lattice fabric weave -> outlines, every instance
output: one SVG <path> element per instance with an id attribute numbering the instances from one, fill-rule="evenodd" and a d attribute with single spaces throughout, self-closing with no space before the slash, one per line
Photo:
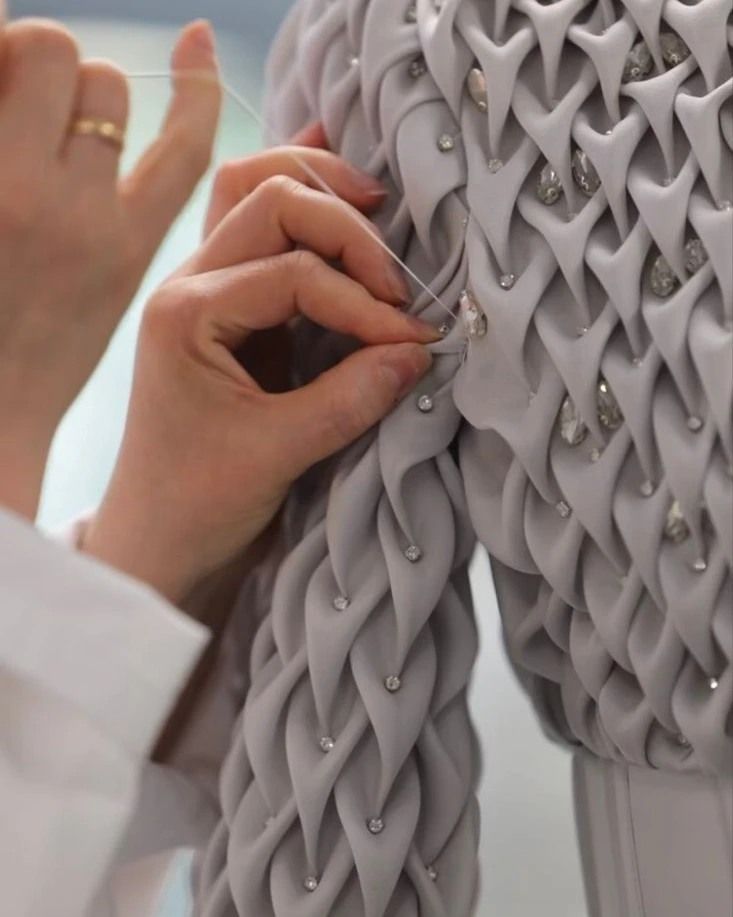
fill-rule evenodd
<path id="1" fill-rule="evenodd" d="M 476 648 L 465 570 L 476 534 L 492 555 L 508 653 L 551 736 L 607 758 L 671 770 L 724 774 L 731 769 L 733 661 L 733 432 L 733 109 L 731 0 L 556 0 L 417 0 L 300 0 L 281 35 L 271 63 L 270 119 L 282 138 L 316 117 L 324 121 L 332 148 L 391 183 L 391 206 L 380 222 L 388 240 L 457 317 L 420 292 L 413 311 L 449 328 L 429 377 L 375 432 L 319 472 L 316 490 L 296 490 L 290 509 L 296 535 L 251 659 L 252 685 L 222 778 L 222 822 L 201 870 L 201 914 L 269 917 L 464 917 L 471 913 L 476 882 L 477 811 L 472 789 L 475 772 L 465 690 Z M 312 328 L 303 334 L 299 372 L 307 379 L 339 357 L 342 342 Z M 486 321 L 465 325 L 457 306 L 464 288 Z M 416 406 L 423 393 L 433 398 L 428 411 Z"/>

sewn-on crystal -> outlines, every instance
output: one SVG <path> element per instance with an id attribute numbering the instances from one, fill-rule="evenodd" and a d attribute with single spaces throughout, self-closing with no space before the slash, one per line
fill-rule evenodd
<path id="1" fill-rule="evenodd" d="M 359 56 L 355 54 L 351 54 L 348 59 L 349 66 L 354 68 L 359 66 L 360 60 Z"/>
<path id="2" fill-rule="evenodd" d="M 472 295 L 469 290 L 463 290 L 460 295 L 459 300 L 460 313 L 466 332 L 469 337 L 477 338 L 482 337 L 486 334 L 487 328 L 487 319 Z"/>
<path id="3" fill-rule="evenodd" d="M 678 734 L 676 738 L 679 745 L 683 747 L 690 747 L 690 743 L 688 739 L 683 734 Z"/>
<path id="4" fill-rule="evenodd" d="M 492 173 L 495 173 L 502 169 L 504 164 L 502 160 L 497 158 L 490 158 L 487 163 L 489 171 Z"/>
<path id="5" fill-rule="evenodd" d="M 469 72 L 467 79 L 467 87 L 469 95 L 480 111 L 484 112 L 488 111 L 488 103 L 487 84 L 485 75 L 479 67 L 473 67 Z"/>
<path id="6" fill-rule="evenodd" d="M 346 596 L 340 595 L 333 599 L 333 605 L 334 609 L 340 612 L 346 611 L 350 604 L 349 600 Z"/>
<path id="7" fill-rule="evenodd" d="M 610 430 L 616 430 L 623 422 L 623 414 L 617 401 L 606 380 L 600 380 L 597 391 L 597 405 L 598 417 L 602 425 Z"/>
<path id="8" fill-rule="evenodd" d="M 441 335 L 446 336 L 451 332 L 451 326 L 446 321 L 439 326 L 438 330 Z"/>
<path id="9" fill-rule="evenodd" d="M 367 827 L 370 832 L 371 833 L 376 835 L 381 833 L 384 828 L 384 820 L 380 817 L 372 817 L 367 822 Z"/>
<path id="10" fill-rule="evenodd" d="M 654 484 L 649 480 L 645 480 L 640 486 L 640 492 L 642 496 L 647 497 L 651 497 L 655 491 Z"/>
<path id="11" fill-rule="evenodd" d="M 719 686 L 719 680 L 713 676 L 708 681 L 708 685 L 711 690 L 716 690 Z"/>
<path id="12" fill-rule="evenodd" d="M 417 7 L 416 3 L 411 3 L 408 7 L 405 13 L 405 21 L 409 23 L 417 23 Z"/>
<path id="13" fill-rule="evenodd" d="M 429 879 L 432 881 L 436 881 L 438 877 L 438 871 L 433 865 L 428 866 L 426 871 Z"/>
<path id="14" fill-rule="evenodd" d="M 563 440 L 570 446 L 576 446 L 583 442 L 587 434 L 587 426 L 583 421 L 572 399 L 568 396 L 564 401 L 561 407 L 558 420 L 560 433 Z"/>
<path id="15" fill-rule="evenodd" d="M 319 880 L 314 876 L 307 876 L 303 881 L 303 885 L 305 889 L 309 892 L 313 892 L 317 889 L 319 884 Z"/>
<path id="16" fill-rule="evenodd" d="M 421 560 L 422 556 L 422 552 L 420 548 L 416 545 L 409 545 L 405 550 L 404 554 L 406 559 L 412 563 L 416 563 Z"/>
<path id="17" fill-rule="evenodd" d="M 559 514 L 562 518 L 567 518 L 571 516 L 572 511 L 570 506 L 564 501 L 561 501 L 556 504 L 556 509 Z"/>
<path id="18" fill-rule="evenodd" d="M 420 396 L 417 403 L 418 408 L 420 412 L 425 413 L 429 413 L 433 411 L 434 405 L 434 401 L 430 396 L 425 394 Z"/>
<path id="19" fill-rule="evenodd" d="M 708 254 L 702 242 L 699 238 L 691 238 L 686 243 L 684 247 L 685 260 L 684 262 L 686 270 L 691 274 L 695 273 L 708 261 Z"/>
<path id="20" fill-rule="evenodd" d="M 675 543 L 680 543 L 686 539 L 690 533 L 689 528 L 684 518 L 679 502 L 675 500 L 671 505 L 668 511 L 665 524 L 664 531 L 665 536 Z"/>
<path id="21" fill-rule="evenodd" d="M 544 205 L 551 205 L 557 202 L 561 195 L 563 190 L 561 181 L 559 175 L 548 161 L 544 166 L 541 172 L 536 191 L 539 199 Z"/>
<path id="22" fill-rule="evenodd" d="M 516 276 L 512 273 L 507 273 L 500 276 L 499 280 L 499 284 L 502 289 L 506 290 L 510 290 L 514 285 L 516 281 Z"/>
<path id="23" fill-rule="evenodd" d="M 659 255 L 654 261 L 651 268 L 649 277 L 651 289 L 657 296 L 666 297 L 670 295 L 677 284 L 677 277 L 666 259 L 663 255 Z"/>
<path id="24" fill-rule="evenodd" d="M 319 743 L 321 749 L 325 754 L 333 750 L 335 746 L 335 740 L 330 736 L 324 736 L 320 738 Z"/>
<path id="25" fill-rule="evenodd" d="M 698 558 L 693 562 L 692 566 L 694 571 L 699 573 L 707 571 L 707 561 L 703 558 Z"/>
<path id="26" fill-rule="evenodd" d="M 421 56 L 414 59 L 410 64 L 408 68 L 408 73 L 413 79 L 417 79 L 427 72 L 427 66 L 424 57 Z"/>
<path id="27" fill-rule="evenodd" d="M 623 72 L 622 79 L 625 83 L 642 80 L 651 72 L 653 65 L 653 60 L 650 52 L 645 42 L 641 41 L 634 45 L 627 56 Z"/>
<path id="28" fill-rule="evenodd" d="M 669 66 L 674 67 L 686 59 L 690 54 L 690 49 L 682 39 L 677 34 L 669 32 L 664 32 L 660 34 L 660 45 L 663 59 Z"/>
<path id="29" fill-rule="evenodd" d="M 402 684 L 400 676 L 396 675 L 390 675 L 385 678 L 384 683 L 386 690 L 391 693 L 395 693 L 400 690 Z"/>
<path id="30" fill-rule="evenodd" d="M 692 416 L 688 417 L 687 424 L 688 429 L 692 432 L 699 432 L 703 428 L 704 424 L 703 420 L 699 417 L 695 415 L 690 415 Z"/>
<path id="31" fill-rule="evenodd" d="M 601 184 L 598 174 L 592 162 L 586 153 L 582 150 L 576 149 L 572 156 L 571 167 L 573 177 L 580 190 L 588 196 L 592 196 L 597 191 Z"/>
<path id="32" fill-rule="evenodd" d="M 444 153 L 451 152 L 455 147 L 455 143 L 454 139 L 450 134 L 444 133 L 438 138 L 437 145 L 439 150 Z"/>
<path id="33" fill-rule="evenodd" d="M 593 448 L 590 453 L 590 460 L 593 464 L 600 460 L 602 454 L 600 449 L 596 448 Z"/>

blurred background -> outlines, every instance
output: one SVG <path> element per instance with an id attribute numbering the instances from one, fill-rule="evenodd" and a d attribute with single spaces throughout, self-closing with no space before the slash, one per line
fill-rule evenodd
<path id="1" fill-rule="evenodd" d="M 480 553 L 473 564 L 472 579 L 480 628 L 481 648 L 471 690 L 471 706 L 482 749 L 483 769 L 479 790 L 482 812 L 482 889 L 476 917 L 586 917 L 572 810 L 569 755 L 547 742 L 502 653 L 494 591 L 486 558 Z M 223 71 L 228 82 L 258 107 L 261 96 L 263 65 L 271 41 L 291 0 L 74 0 L 10 0 L 11 15 L 52 16 L 64 20 L 76 34 L 86 55 L 108 57 L 129 71 L 164 70 L 178 26 L 194 18 L 208 17 L 217 29 Z M 138 297 L 116 335 L 102 364 L 68 415 L 57 437 L 47 478 L 41 516 L 42 525 L 52 528 L 95 505 L 105 486 L 118 448 L 130 385 L 135 341 L 142 304 L 151 292 L 197 245 L 210 183 L 210 176 L 171 232 Z M 134 80 L 133 109 L 127 161 L 132 161 L 153 137 L 169 96 L 165 80 Z M 225 109 L 217 154 L 217 162 L 256 150 L 261 143 L 258 123 L 229 102 Z M 184 867 L 161 904 L 161 917 L 183 917 L 187 912 L 187 878 Z"/>

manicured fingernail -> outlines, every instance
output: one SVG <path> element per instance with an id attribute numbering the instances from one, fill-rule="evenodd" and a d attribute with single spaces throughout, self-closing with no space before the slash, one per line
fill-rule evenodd
<path id="1" fill-rule="evenodd" d="M 405 319 L 409 325 L 413 328 L 418 339 L 427 343 L 434 343 L 443 339 L 443 335 L 431 324 L 413 316 L 405 315 Z"/>
<path id="2" fill-rule="evenodd" d="M 397 402 L 405 397 L 425 374 L 432 364 L 432 356 L 424 347 L 412 344 L 392 345 L 386 352 L 382 362 L 382 369 L 394 390 L 394 397 Z"/>
<path id="3" fill-rule="evenodd" d="M 395 299 L 404 306 L 411 301 L 411 296 L 410 289 L 400 267 L 390 258 L 386 266 L 386 279 Z"/>

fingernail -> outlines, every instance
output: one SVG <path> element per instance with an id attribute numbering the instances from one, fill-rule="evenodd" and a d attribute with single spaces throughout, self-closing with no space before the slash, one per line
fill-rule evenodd
<path id="1" fill-rule="evenodd" d="M 353 182 L 366 194 L 370 196 L 377 196 L 386 197 L 388 192 L 381 181 L 373 176 L 351 165 L 350 169 Z"/>
<path id="2" fill-rule="evenodd" d="M 393 294 L 395 299 L 403 305 L 408 304 L 411 300 L 411 296 L 410 289 L 403 275 L 401 268 L 390 259 L 386 266 L 386 276 L 389 287 Z"/>
<path id="3" fill-rule="evenodd" d="M 404 315 L 406 322 L 413 328 L 415 333 L 418 338 L 426 343 L 434 343 L 443 339 L 443 335 L 431 324 L 416 317 L 409 315 Z"/>
<path id="4" fill-rule="evenodd" d="M 208 53 L 213 57 L 215 54 L 215 36 L 211 24 L 207 21 L 200 21 L 196 26 L 192 33 L 193 40 L 199 49 Z"/>
<path id="5" fill-rule="evenodd" d="M 403 344 L 390 347 L 382 361 L 382 370 L 394 391 L 394 397 L 397 402 L 405 397 L 425 374 L 432 364 L 432 356 L 423 346 L 410 344 Z"/>

